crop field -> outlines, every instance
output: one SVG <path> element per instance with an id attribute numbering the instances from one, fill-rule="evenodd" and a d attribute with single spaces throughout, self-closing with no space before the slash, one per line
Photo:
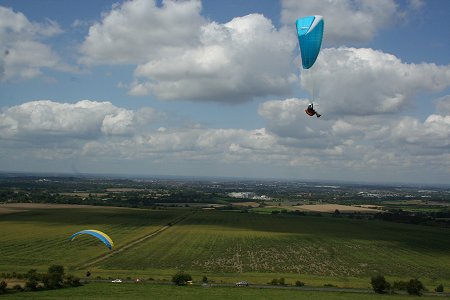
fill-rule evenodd
<path id="1" fill-rule="evenodd" d="M 120 247 L 139 237 L 149 234 L 179 215 L 179 212 L 171 211 L 126 209 L 105 207 L 83 207 L 73 206 L 73 208 L 45 209 L 28 207 L 26 211 L 17 213 L 0 215 L 0 227 L 2 231 L 2 236 L 0 240 L 0 271 L 4 272 L 17 271 L 26 271 L 33 267 L 44 271 L 50 264 L 61 264 L 67 267 L 74 267 L 105 253 L 109 250 L 97 240 L 91 237 L 80 237 L 70 243 L 68 239 L 73 233 L 85 229 L 97 229 L 105 232 L 113 238 L 116 247 Z"/>
<path id="2" fill-rule="evenodd" d="M 111 257 L 98 267 L 106 269 L 114 269 L 118 266 L 123 269 L 172 269 L 195 270 L 206 273 L 264 273 L 295 274 L 332 277 L 369 277 L 375 274 L 382 274 L 393 277 L 450 279 L 450 233 L 448 229 L 383 222 L 320 217 L 297 217 L 203 211 L 191 216 L 162 234 L 141 244 L 127 252 Z"/>
<path id="3" fill-rule="evenodd" d="M 441 282 L 447 291 L 450 287 L 450 229 L 388 222 L 327 217 L 273 215 L 207 210 L 147 210 L 116 208 L 74 208 L 69 209 L 32 209 L 20 213 L 0 215 L 0 227 L 2 231 L 0 242 L 0 272 L 26 271 L 33 267 L 44 271 L 50 264 L 62 264 L 72 273 L 82 276 L 87 270 L 79 267 L 93 259 L 109 253 L 106 247 L 95 239 L 87 237 L 68 242 L 67 238 L 73 233 L 82 229 L 95 228 L 106 232 L 114 239 L 117 249 L 156 230 L 183 215 L 184 219 L 155 236 L 104 259 L 89 267 L 94 276 L 125 276 L 168 280 L 178 270 L 189 271 L 198 282 L 203 274 L 217 282 L 232 282 L 241 279 L 256 283 L 264 284 L 275 278 L 285 277 L 288 284 L 294 284 L 295 280 L 301 280 L 310 286 L 322 286 L 329 283 L 342 287 L 370 287 L 370 277 L 382 273 L 389 280 L 407 280 L 418 277 L 431 289 Z"/>

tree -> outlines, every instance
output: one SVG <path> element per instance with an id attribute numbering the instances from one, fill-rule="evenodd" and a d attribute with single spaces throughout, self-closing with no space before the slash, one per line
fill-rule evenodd
<path id="1" fill-rule="evenodd" d="M 422 295 L 422 292 L 425 288 L 421 282 L 417 279 L 411 279 L 408 283 L 406 288 L 409 295 Z"/>
<path id="2" fill-rule="evenodd" d="M 65 284 L 67 285 L 75 287 L 80 286 L 82 285 L 80 281 L 80 278 L 76 277 L 73 275 L 69 275 L 66 277 Z"/>
<path id="3" fill-rule="evenodd" d="M 275 278 L 268 284 L 275 285 L 285 285 L 285 278 L 278 278 L 280 279 Z"/>
<path id="4" fill-rule="evenodd" d="M 203 283 L 207 283 L 208 282 L 208 278 L 205 276 L 203 276 L 202 281 Z"/>
<path id="5" fill-rule="evenodd" d="M 437 292 L 444 292 L 444 288 L 442 284 L 441 284 L 439 285 L 435 288 L 436 293 Z"/>
<path id="6" fill-rule="evenodd" d="M 37 289 L 39 282 L 40 278 L 41 280 L 41 276 L 42 275 L 38 274 L 36 269 L 31 269 L 25 274 L 25 278 L 27 278 L 27 280 L 25 283 L 25 288 L 28 290 L 33 290 L 33 291 Z"/>
<path id="7" fill-rule="evenodd" d="M 7 285 L 6 281 L 1 281 L 0 284 L 0 294 L 4 294 L 6 293 Z"/>
<path id="8" fill-rule="evenodd" d="M 64 280 L 64 267 L 60 265 L 53 265 L 48 268 L 48 272 L 44 275 L 43 280 L 44 286 L 49 289 L 60 288 L 63 286 Z"/>
<path id="9" fill-rule="evenodd" d="M 298 279 L 295 283 L 296 286 L 301 287 L 305 285 L 305 283 L 299 280 Z"/>
<path id="10" fill-rule="evenodd" d="M 381 294 L 386 293 L 386 289 L 387 291 L 390 287 L 390 283 L 385 280 L 384 276 L 380 275 L 378 275 L 371 278 L 371 283 L 373 290 L 377 293 Z"/>
<path id="11" fill-rule="evenodd" d="M 173 282 L 177 285 L 187 285 L 185 284 L 189 281 L 192 281 L 192 276 L 189 274 L 185 273 L 181 271 L 179 272 L 177 272 L 172 278 L 172 282 Z"/>

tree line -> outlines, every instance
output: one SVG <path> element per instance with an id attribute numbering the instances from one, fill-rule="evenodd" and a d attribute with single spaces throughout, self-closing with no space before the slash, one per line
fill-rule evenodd
<path id="1" fill-rule="evenodd" d="M 378 275 L 371 278 L 371 283 L 373 290 L 377 293 L 381 294 L 390 293 L 394 293 L 396 290 L 401 291 L 406 291 L 410 295 L 414 295 L 421 296 L 426 289 L 423 284 L 419 279 L 415 278 L 408 281 L 397 281 L 392 284 L 387 281 L 383 275 Z M 440 284 L 435 288 L 435 292 L 444 292 L 444 288 L 442 284 Z"/>
<path id="2" fill-rule="evenodd" d="M 55 289 L 81 286 L 82 284 L 78 277 L 65 273 L 64 267 L 60 265 L 51 265 L 48 269 L 46 273 L 40 273 L 35 269 L 30 269 L 27 273 L 23 274 L 12 272 L 14 273 L 2 273 L 1 276 L 4 280 L 0 280 L 0 294 L 4 294 L 9 292 L 28 291 L 33 291 Z M 9 287 L 5 279 L 22 279 L 25 280 L 24 285 L 16 284 L 12 287 Z"/>

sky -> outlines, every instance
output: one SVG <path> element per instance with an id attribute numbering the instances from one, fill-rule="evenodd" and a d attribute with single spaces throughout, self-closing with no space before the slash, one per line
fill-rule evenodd
<path id="1" fill-rule="evenodd" d="M 285 0 L 171 1 L 134 0 L 130 1 L 88 0 L 1 0 L 0 5 L 0 172 L 43 172 L 81 174 L 200 176 L 399 183 L 449 184 L 450 177 L 450 1 L 430 0 Z M 313 68 L 303 71 L 294 20 L 307 15 L 322 15 L 326 24 L 321 51 Z M 308 117 L 303 110 L 312 101 L 322 118 Z"/>

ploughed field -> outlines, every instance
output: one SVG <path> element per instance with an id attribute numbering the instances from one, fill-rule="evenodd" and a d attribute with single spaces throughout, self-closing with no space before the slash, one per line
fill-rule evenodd
<path id="1" fill-rule="evenodd" d="M 370 287 L 370 276 L 381 274 L 392 280 L 407 280 L 417 277 L 432 289 L 441 282 L 448 290 L 450 278 L 450 229 L 379 221 L 315 216 L 275 215 L 207 210 L 148 210 L 104 207 L 100 208 L 74 207 L 72 208 L 30 208 L 26 211 L 0 215 L 0 227 L 2 231 L 0 242 L 0 272 L 25 272 L 32 268 L 44 271 L 50 264 L 63 264 L 68 272 L 82 276 L 89 269 L 94 276 L 111 277 L 125 276 L 168 280 L 178 269 L 190 272 L 198 282 L 203 274 L 217 282 L 233 282 L 238 279 L 265 284 L 273 278 L 285 277 L 290 285 L 300 279 L 308 285 L 322 286 L 327 283 L 350 287 Z M 71 234 L 83 229 L 97 229 L 105 232 L 114 240 L 115 248 L 112 253 L 99 241 L 90 236 L 80 237 L 71 242 L 67 241 Z M 158 234 L 120 252 L 121 248 L 169 224 L 173 224 Z M 84 267 L 88 262 L 96 262 L 91 266 Z"/>

